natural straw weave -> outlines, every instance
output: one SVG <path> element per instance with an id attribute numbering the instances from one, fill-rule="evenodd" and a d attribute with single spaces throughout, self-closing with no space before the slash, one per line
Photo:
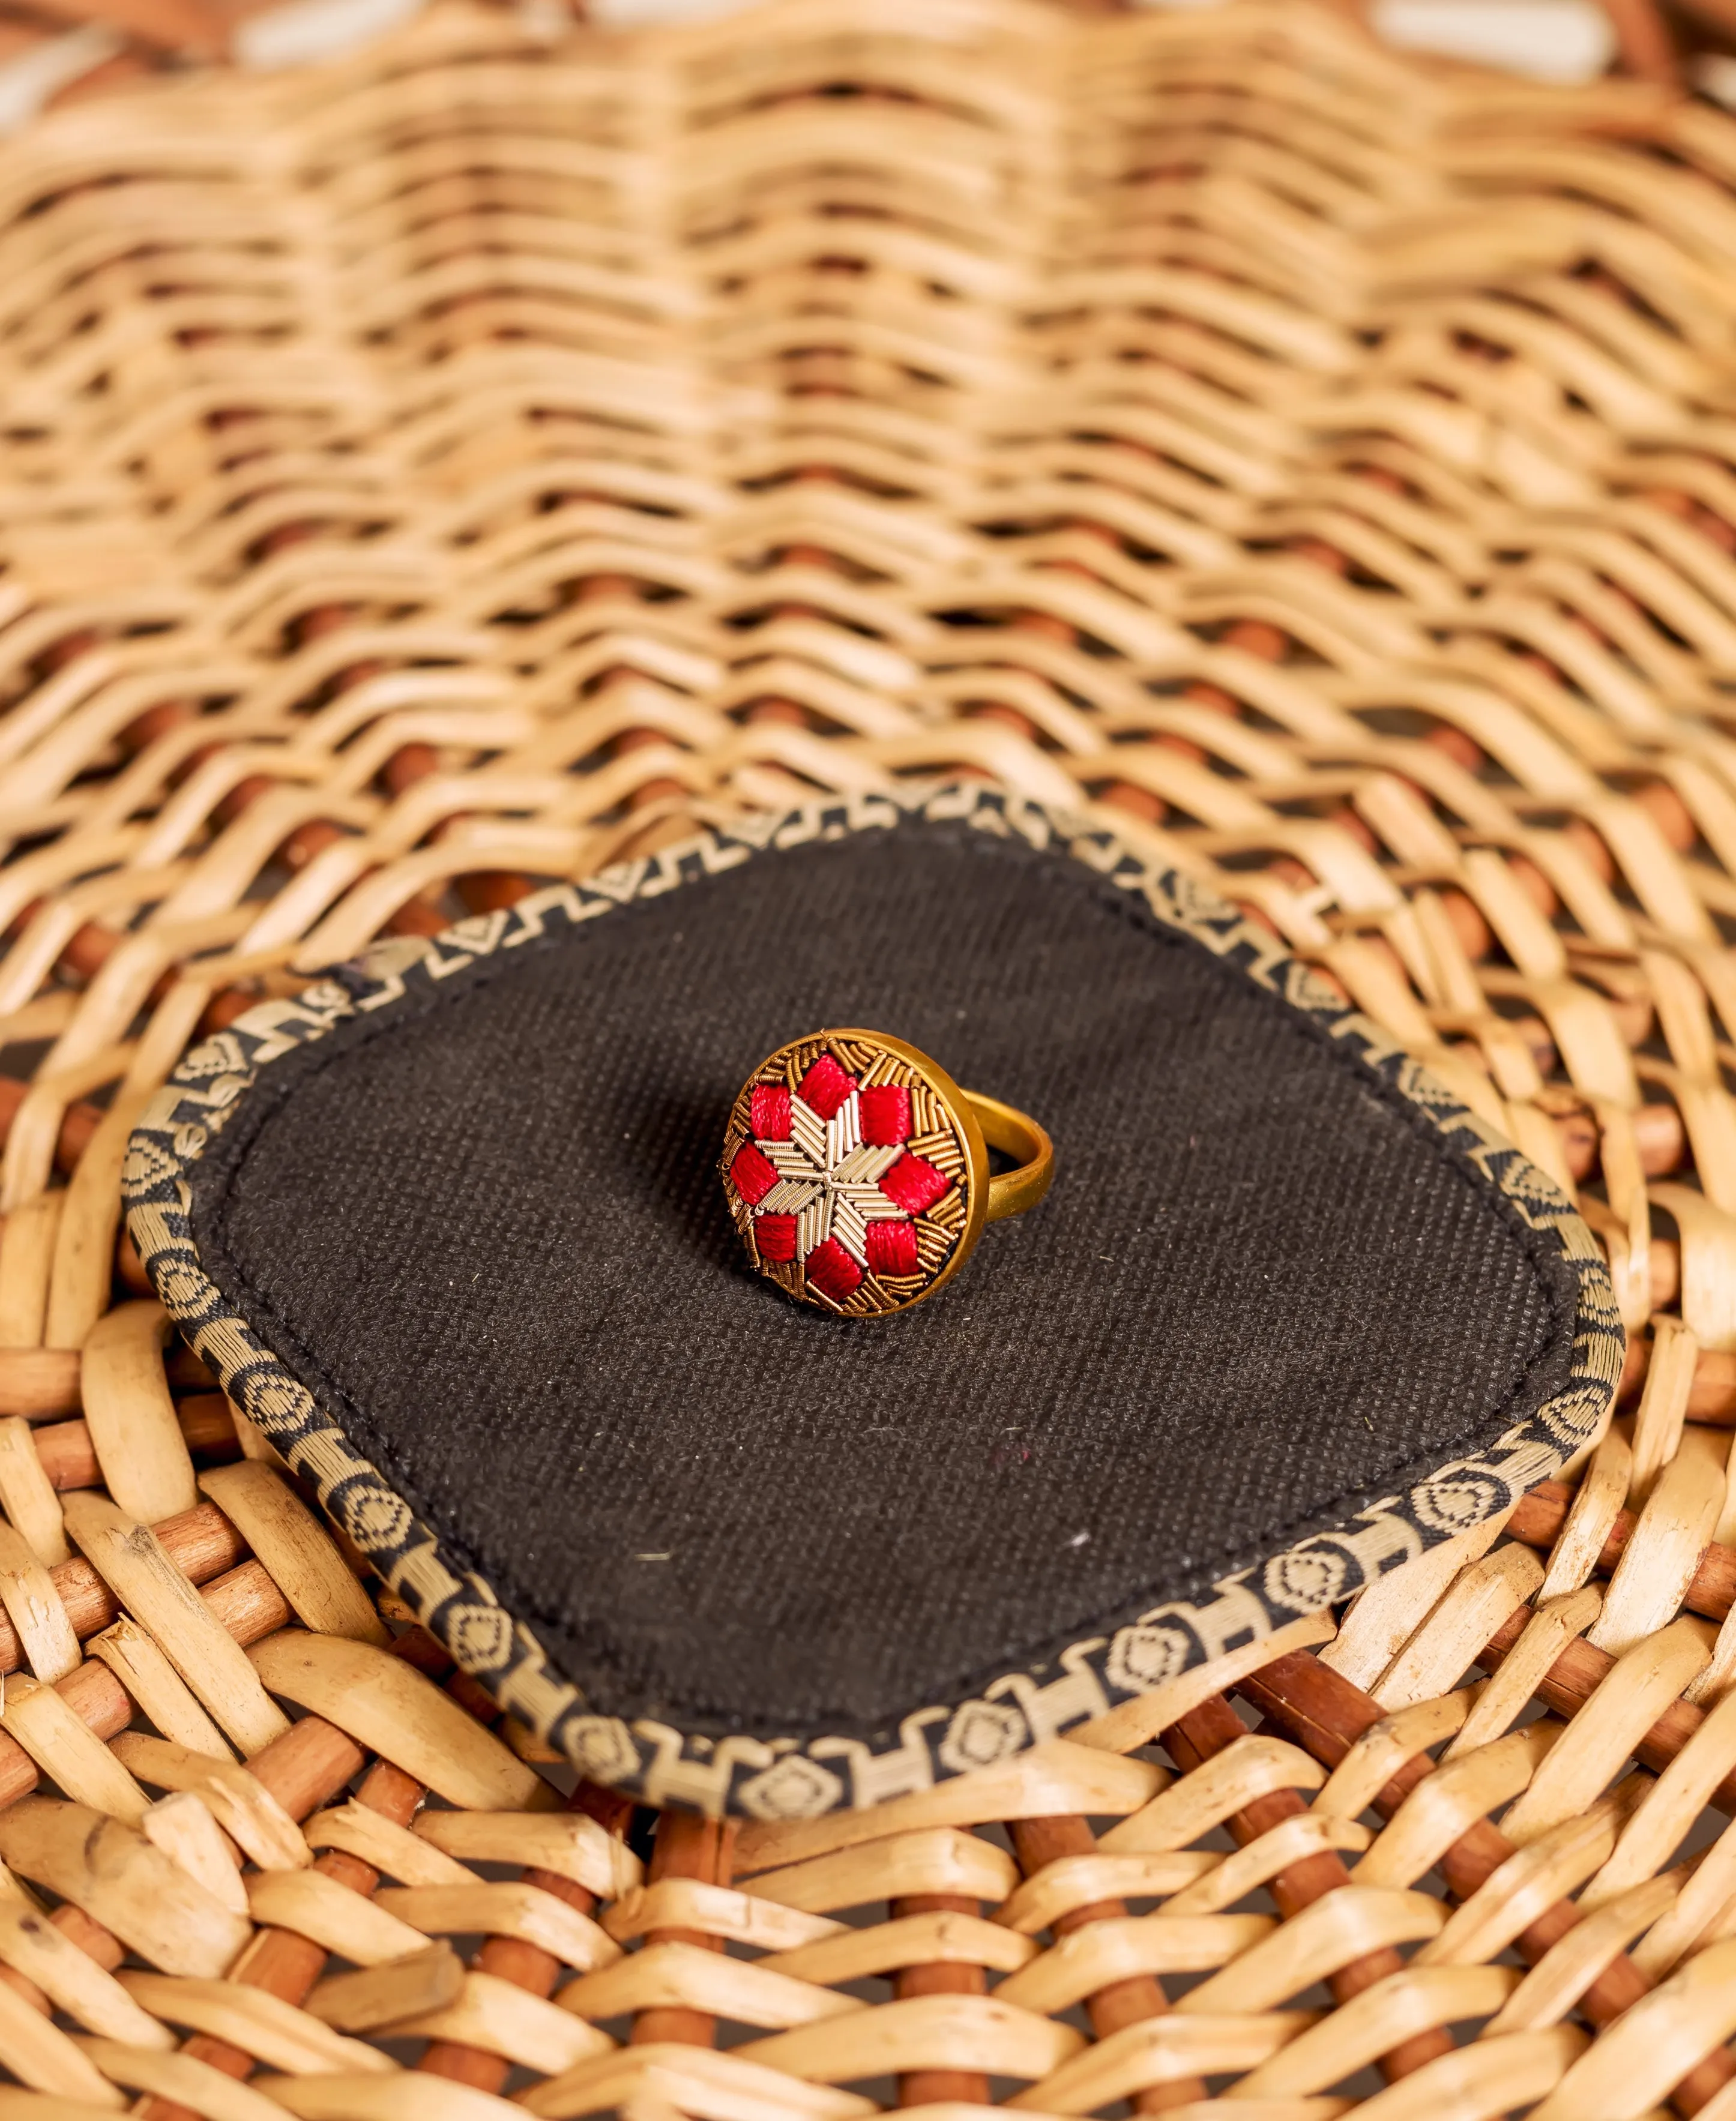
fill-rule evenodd
<path id="1" fill-rule="evenodd" d="M 1724 1499 L 1736 1357 L 1736 122 L 1633 82 L 1563 95 L 1412 68 L 1300 4 L 1085 22 L 1004 0 L 796 0 L 701 31 L 540 49 L 504 14 L 444 13 L 332 75 L 188 82 L 61 113 L 0 154 L 0 627 L 6 1225 L 0 1245 L 0 1858 L 55 1911 L 0 1894 L 0 2059 L 54 2104 L 0 2088 L 0 2121 L 71 2121 L 142 2091 L 156 2120 L 486 2121 L 519 2086 L 534 2114 L 838 2121 L 895 2100 L 957 2118 L 991 2098 L 1056 2114 L 1239 2098 L 1247 2121 L 1459 2121 L 1736 2115 L 1736 1503 Z M 563 1815 L 519 1734 L 347 1564 L 163 1329 L 118 1228 L 117 1182 L 130 1123 L 189 1039 L 383 932 L 422 935 L 750 807 L 945 773 L 1084 807 L 1251 908 L 1566 1183 L 1608 1246 L 1632 1343 L 1624 1417 L 1567 1489 L 1384 1578 L 1324 1648 L 1262 1644 L 1150 1701 L 1125 1757 L 1066 1741 L 869 1813 L 740 1830 L 667 1815 L 642 1883 L 618 1803 L 585 1789 Z M 310 1712 L 290 1727 L 236 1646 L 264 1642 L 273 1687 Z"/>

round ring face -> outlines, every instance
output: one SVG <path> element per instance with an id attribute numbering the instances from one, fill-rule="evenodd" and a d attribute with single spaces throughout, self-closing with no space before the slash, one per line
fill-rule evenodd
<path id="1" fill-rule="evenodd" d="M 742 1087 L 731 1112 L 720 1166 L 731 1212 L 756 1268 L 793 1297 L 847 1318 L 884 1316 L 923 1300 L 964 1260 L 980 1228 L 987 1198 L 963 1098 L 943 1072 L 902 1042 L 856 1029 L 819 1033 L 783 1047 L 767 1059 Z"/>

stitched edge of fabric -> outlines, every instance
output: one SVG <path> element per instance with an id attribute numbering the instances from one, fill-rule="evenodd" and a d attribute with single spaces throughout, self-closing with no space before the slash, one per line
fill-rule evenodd
<path id="1" fill-rule="evenodd" d="M 483 1556 L 447 1510 L 420 1505 L 414 1471 L 366 1411 L 328 1373 L 293 1320 L 250 1280 L 222 1243 L 222 1196 L 261 1128 L 316 1070 L 377 1039 L 400 1036 L 437 1009 L 455 1004 L 525 958 L 496 950 L 446 970 L 438 982 L 411 979 L 391 1008 L 353 1014 L 274 1065 L 243 1098 L 201 1158 L 193 1185 L 192 1236 L 209 1279 L 425 1524 L 432 1530 L 455 1573 L 488 1581 L 497 1600 L 548 1648 L 567 1625 L 532 1582 L 518 1578 L 511 1553 Z M 1246 1539 L 1228 1541 L 1216 1558 L 1204 1555 L 1188 1581 L 1125 1598 L 914 1690 L 924 1699 L 951 1703 L 1001 1699 L 1015 1670 L 1021 1694 L 1066 1665 L 1086 1634 L 1107 1639 L 1158 1606 L 1194 1601 L 1220 1578 L 1266 1562 L 1271 1555 L 1341 1524 L 1392 1488 L 1403 1489 L 1432 1475 L 1446 1444 L 1409 1455 L 1380 1477 L 1361 1479 L 1296 1517 L 1270 1523 L 1255 1554 Z M 1547 1396 L 1537 1373 L 1562 1345 L 1578 1307 L 1560 1248 L 1519 1222 L 1509 1203 L 1491 1190 L 1410 1100 L 1365 1067 L 1358 1054 L 1327 1036 L 1316 1018 L 1261 990 L 1295 1035 L 1355 1074 L 1526 1248 L 1533 1270 L 1549 1284 L 1550 1356 L 1530 1364 L 1459 1448 L 1483 1447 Z M 630 1726 L 641 1716 L 674 1723 L 689 1737 L 785 1739 L 787 1730 L 822 1731 L 828 1744 L 878 1743 L 907 1708 L 903 1702 L 872 1718 L 766 1716 L 746 1730 L 733 1702 L 688 1700 L 678 1713 L 610 1704 Z M 1191 951 L 1199 947 L 1184 930 L 1155 917 L 1145 897 L 1105 883 L 1094 868 L 1070 853 L 1057 865 L 1052 888 L 1072 887 L 1107 915 L 1121 916 L 1157 944 Z M 970 826 L 906 813 L 875 829 L 886 841 L 971 832 Z M 526 955 L 582 939 L 562 921 L 523 945 Z M 1027 843 L 1017 835 L 988 833 L 977 830 L 984 855 Z M 1064 1716 L 1070 1694 L 1057 1690 L 1043 1702 L 1051 1725 Z M 598 1687 L 570 1669 L 565 1675 L 579 1690 L 599 1699 Z M 628 911 L 640 915 L 659 902 L 641 897 Z"/>
<path id="2" fill-rule="evenodd" d="M 771 1820 L 868 1806 L 1006 1760 L 1350 1595 L 1433 1545 L 1486 1522 L 1560 1469 L 1595 1432 L 1614 1398 L 1626 1350 L 1609 1274 L 1589 1230 L 1552 1180 L 1504 1141 L 1402 1049 L 1236 911 L 1177 870 L 1154 869 L 1107 832 L 989 789 L 950 786 L 907 802 L 878 795 L 833 799 L 740 822 L 574 884 L 557 884 L 433 937 L 387 939 L 292 999 L 265 1001 L 188 1053 L 143 1114 L 129 1142 L 122 1181 L 129 1231 L 153 1286 L 195 1351 L 394 1593 L 500 1705 L 595 1780 L 648 1802 Z M 189 1171 L 264 1067 L 354 1016 L 387 1008 L 498 951 L 510 950 L 777 850 L 910 822 L 959 824 L 1069 854 L 1304 1015 L 1412 1107 L 1504 1198 L 1527 1228 L 1557 1246 L 1576 1283 L 1573 1364 L 1563 1389 L 1508 1428 L 1491 1446 L 1211 1586 L 1209 1596 L 1160 1604 L 1110 1634 L 1075 1643 L 1041 1668 L 1010 1671 L 972 1699 L 913 1707 L 883 1746 L 834 1734 L 767 1739 L 685 1732 L 668 1722 L 601 1715 L 555 1669 L 540 1640 L 411 1508 L 226 1300 L 202 1266 L 191 1228 Z"/>

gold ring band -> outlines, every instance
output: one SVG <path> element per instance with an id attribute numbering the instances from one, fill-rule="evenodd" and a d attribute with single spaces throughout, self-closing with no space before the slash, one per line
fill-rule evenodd
<path id="1" fill-rule="evenodd" d="M 967 1090 L 961 1094 L 978 1121 L 987 1147 L 1015 1158 L 1015 1168 L 990 1175 L 985 1221 L 992 1222 L 1016 1216 L 1037 1205 L 1048 1191 L 1054 1172 L 1053 1144 L 1047 1131 L 1027 1114 L 998 1100 Z"/>
<path id="2" fill-rule="evenodd" d="M 987 1223 L 1016 1216 L 1035 1206 L 1049 1190 L 1055 1165 L 1049 1134 L 1030 1116 L 994 1098 L 962 1089 L 938 1063 L 904 1040 L 856 1027 L 820 1031 L 789 1042 L 766 1058 L 743 1084 L 732 1107 L 719 1166 L 731 1214 L 754 1269 L 796 1299 L 849 1319 L 890 1316 L 927 1299 L 964 1264 Z M 992 1172 L 990 1149 L 1015 1160 L 1012 1170 Z"/>

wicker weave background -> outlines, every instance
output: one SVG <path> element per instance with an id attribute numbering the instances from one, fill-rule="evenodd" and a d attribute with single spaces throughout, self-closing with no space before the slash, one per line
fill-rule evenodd
<path id="1" fill-rule="evenodd" d="M 1736 1632 L 1720 1628 L 1736 1588 L 1736 122 L 1634 83 L 1562 95 L 1414 69 L 1298 4 L 1085 23 L 1007 0 L 794 0 L 709 30 L 544 49 L 502 14 L 441 13 L 334 74 L 187 82 L 59 114 L 0 152 L 0 912 L 7 1134 L 0 1261 L 0 2062 L 55 2105 L 0 2086 L 0 2121 L 68 2121 L 142 2092 L 156 2120 L 488 2121 L 516 2089 L 536 2114 L 846 2119 L 882 2102 L 1076 2113 L 1239 2100 L 1248 2121 L 1537 2114 L 1560 2121 L 1736 2112 Z M 116 1191 L 129 1124 L 189 1038 L 383 932 L 417 935 L 751 807 L 946 773 L 1086 807 L 1248 907 L 1565 1182 L 1608 1245 L 1632 1342 L 1625 1417 L 1566 1488 L 1385 1579 L 1323 1647 L 1318 1623 L 1140 1704 L 1109 1751 L 1069 1741 L 866 1814 L 740 1831 L 666 1815 L 643 1886 L 619 1807 L 586 1790 L 564 1813 L 474 1689 L 354 1576 L 142 1297 Z"/>

